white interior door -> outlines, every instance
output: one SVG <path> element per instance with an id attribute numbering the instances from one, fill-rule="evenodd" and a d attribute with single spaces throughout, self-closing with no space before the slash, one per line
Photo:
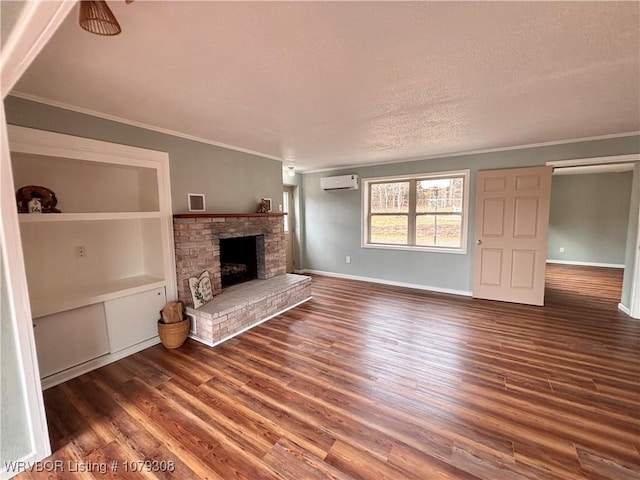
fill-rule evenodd
<path id="1" fill-rule="evenodd" d="M 534 167 L 477 172 L 477 180 L 473 288 L 473 297 L 536 305 L 544 305 L 544 294 L 551 179 L 552 167 Z"/>

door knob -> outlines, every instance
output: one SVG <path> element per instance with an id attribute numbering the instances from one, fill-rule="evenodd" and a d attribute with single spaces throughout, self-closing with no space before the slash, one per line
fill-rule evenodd
<path id="1" fill-rule="evenodd" d="M 483 241 L 482 243 L 482 240 L 478 239 L 477 241 L 476 239 L 476 245 L 482 245 Z"/>

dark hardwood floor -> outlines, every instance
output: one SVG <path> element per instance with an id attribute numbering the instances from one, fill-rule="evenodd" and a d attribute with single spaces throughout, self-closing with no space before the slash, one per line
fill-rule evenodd
<path id="1" fill-rule="evenodd" d="M 640 323 L 617 311 L 622 271 L 550 265 L 545 308 L 486 301 L 325 277 L 313 276 L 313 300 L 213 349 L 189 340 L 180 350 L 166 351 L 159 345 L 44 392 L 54 456 L 50 459 L 65 461 L 65 472 L 49 473 L 50 478 L 304 479 L 640 479 Z M 107 474 L 67 471 L 77 462 L 88 467 L 108 462 Z M 44 478 L 48 475 L 29 471 L 20 478 Z M 173 462 L 172 471 L 148 472 L 168 465 L 161 462 Z M 113 460 L 119 461 L 117 473 L 112 471 Z"/>

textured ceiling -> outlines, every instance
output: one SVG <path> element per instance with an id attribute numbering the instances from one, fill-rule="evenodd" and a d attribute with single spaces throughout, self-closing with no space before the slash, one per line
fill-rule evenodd
<path id="1" fill-rule="evenodd" d="M 96 37 L 78 28 L 75 9 L 16 86 L 17 92 L 296 162 L 298 170 L 408 159 L 444 154 L 640 131 L 640 2 L 472 2 L 163 2 L 137 1 L 128 6 L 121 2 L 108 2 L 124 29 L 119 37 Z"/>

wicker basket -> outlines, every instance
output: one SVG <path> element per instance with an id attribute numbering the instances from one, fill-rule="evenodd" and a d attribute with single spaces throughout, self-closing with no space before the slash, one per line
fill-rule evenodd
<path id="1" fill-rule="evenodd" d="M 188 335 L 190 327 L 190 320 L 187 316 L 183 321 L 175 323 L 163 324 L 159 319 L 158 324 L 158 331 L 160 339 L 164 347 L 168 349 L 174 349 L 180 347 L 185 341 Z"/>

